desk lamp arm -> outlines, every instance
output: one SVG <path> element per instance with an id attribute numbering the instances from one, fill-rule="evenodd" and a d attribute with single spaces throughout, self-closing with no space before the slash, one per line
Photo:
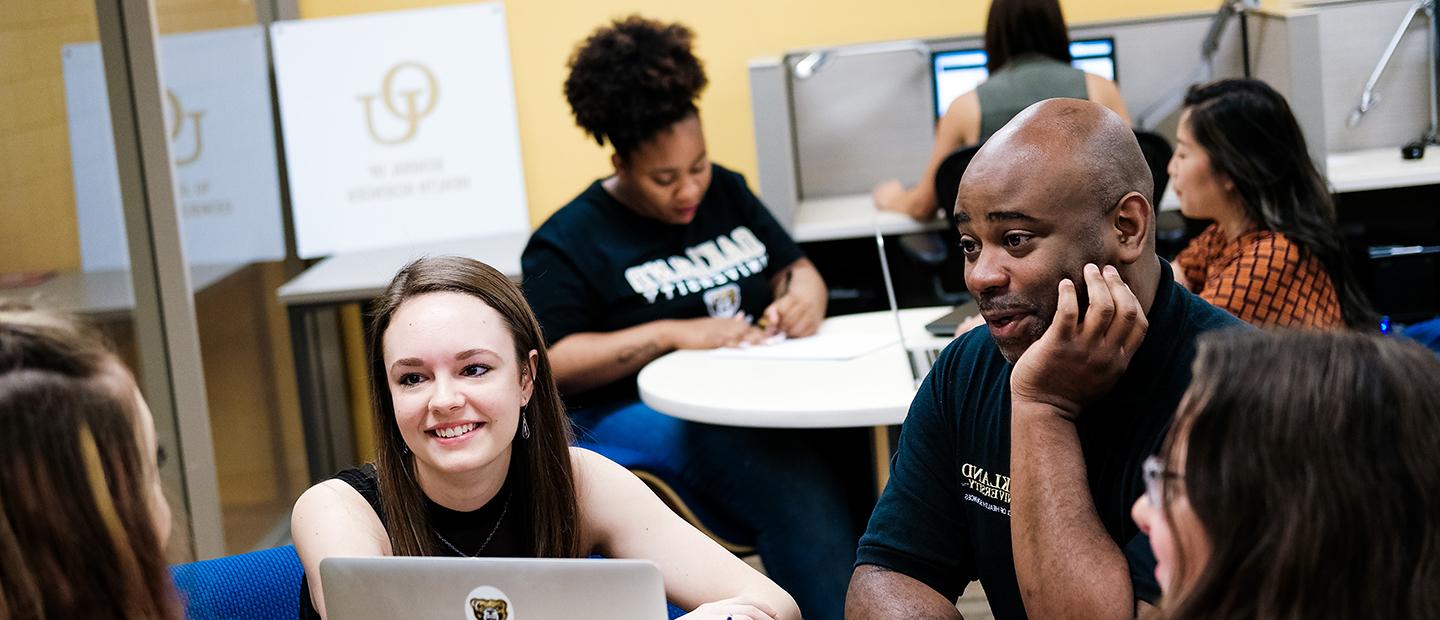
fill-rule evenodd
<path id="1" fill-rule="evenodd" d="M 1440 43 L 1440 22 L 1437 18 L 1437 0 L 1418 0 L 1407 12 L 1367 81 L 1361 94 L 1359 103 L 1347 118 L 1347 127 L 1354 127 L 1360 123 L 1364 115 L 1376 106 L 1381 98 L 1376 88 L 1380 79 L 1416 16 L 1423 11 L 1430 23 L 1426 29 L 1427 49 L 1429 116 L 1429 127 L 1418 143 L 1440 144 L 1440 103 L 1436 103 L 1440 95 Z"/>
<path id="2" fill-rule="evenodd" d="M 1420 0 L 1410 7 L 1367 80 L 1361 93 L 1359 102 L 1347 118 L 1347 126 L 1355 127 L 1369 111 L 1378 103 L 1380 96 L 1376 89 L 1379 81 L 1417 14 L 1422 10 L 1433 13 L 1433 2 L 1429 0 Z M 1432 8 L 1426 9 L 1427 2 Z M 1432 102 L 1435 94 L 1431 92 Z"/>

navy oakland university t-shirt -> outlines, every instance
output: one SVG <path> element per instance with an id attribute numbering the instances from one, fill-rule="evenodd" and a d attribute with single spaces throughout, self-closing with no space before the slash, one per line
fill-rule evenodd
<path id="1" fill-rule="evenodd" d="M 951 343 L 937 359 L 911 405 L 892 464 L 892 475 L 860 542 L 856 563 L 877 565 L 915 578 L 953 601 L 972 580 L 980 580 L 996 618 L 1009 619 L 1026 617 L 1015 574 L 1010 524 L 1010 366 L 987 330 L 976 328 Z M 1154 603 L 1160 592 L 1153 574 L 1155 561 L 1147 540 L 1130 518 L 1130 507 L 1143 492 L 1142 462 L 1159 448 L 1182 395 L 1189 384 L 1197 336 L 1208 330 L 1248 326 L 1175 284 L 1169 265 L 1162 261 L 1161 282 L 1150 311 L 1148 334 L 1116 387 L 1104 399 L 1087 408 L 1077 424 L 1093 500 L 1107 533 L 1122 547 L 1129 563 L 1136 597 Z"/>
<path id="2" fill-rule="evenodd" d="M 523 289 L 542 327 L 548 345 L 574 333 L 614 331 L 657 320 L 733 316 L 741 311 L 757 318 L 772 301 L 771 277 L 803 256 L 799 248 L 748 187 L 743 176 L 712 163 L 712 180 L 690 224 L 670 225 L 638 214 L 609 195 L 599 179 L 547 220 L 532 236 L 522 256 Z M 566 394 L 571 405 L 591 405 L 636 398 L 634 376 L 580 395 Z"/>

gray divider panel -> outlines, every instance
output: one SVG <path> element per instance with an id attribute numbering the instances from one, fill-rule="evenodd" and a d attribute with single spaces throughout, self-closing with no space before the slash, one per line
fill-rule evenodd
<path id="1" fill-rule="evenodd" d="M 764 203 L 787 232 L 793 233 L 795 211 L 799 197 L 795 173 L 796 163 L 787 71 L 780 58 L 753 59 L 749 64 L 751 100 L 759 176 L 758 187 Z"/>
<path id="2" fill-rule="evenodd" d="M 1318 5 L 1314 9 L 1319 18 L 1318 58 L 1305 61 L 1323 68 L 1322 90 L 1324 135 L 1330 152 L 1337 152 L 1397 146 L 1416 140 L 1423 134 L 1429 123 L 1426 28 L 1431 26 L 1422 14 L 1414 20 L 1377 86 L 1382 100 L 1354 127 L 1346 127 L 1346 118 L 1358 104 L 1363 86 L 1413 0 L 1369 0 Z"/>
<path id="3" fill-rule="evenodd" d="M 1298 12 L 1284 15 L 1258 14 L 1250 17 L 1251 38 L 1252 76 L 1269 84 L 1287 99 L 1306 139 L 1313 160 L 1323 173 L 1326 166 L 1326 137 L 1324 127 L 1325 104 L 1321 96 L 1321 69 L 1315 58 L 1318 54 L 1318 20 L 1313 12 Z"/>
<path id="4" fill-rule="evenodd" d="M 788 53 L 783 59 L 788 80 L 798 196 L 801 200 L 868 193 L 878 181 L 895 178 L 908 185 L 916 182 L 928 161 L 934 134 L 930 52 L 983 46 L 980 36 L 969 35 L 918 41 L 835 47 L 822 51 L 824 58 L 807 78 L 798 77 L 795 67 L 810 55 L 810 50 Z M 1120 86 L 1132 116 L 1184 88 L 1199 65 L 1199 48 L 1211 22 L 1211 12 L 1078 26 L 1071 30 L 1072 39 L 1114 37 Z M 1238 22 L 1232 22 L 1224 33 L 1213 71 L 1216 77 L 1241 75 Z M 777 105 L 781 98 L 771 96 L 763 103 L 757 95 L 754 100 L 757 118 L 757 148 L 767 149 L 768 138 L 759 134 L 761 107 Z M 751 65 L 752 88 L 766 74 Z M 1173 114 L 1161 131 L 1173 135 Z M 761 153 L 762 171 L 768 155 Z"/>
<path id="5" fill-rule="evenodd" d="M 908 184 L 915 182 L 926 165 L 933 136 L 929 49 L 916 41 L 873 46 L 855 46 L 819 52 L 826 56 L 806 79 L 796 75 L 795 66 L 807 56 L 806 52 L 786 54 L 793 104 L 800 196 L 807 199 L 866 193 L 878 182 L 895 177 Z"/>
<path id="6" fill-rule="evenodd" d="M 934 126 L 929 52 L 982 46 L 976 34 L 926 40 L 836 47 L 823 51 L 824 57 L 803 80 L 794 67 L 811 55 L 809 50 L 789 53 L 781 59 L 782 66 L 752 63 L 751 74 L 763 195 L 778 214 L 798 200 L 868 193 L 878 181 L 894 178 L 911 185 L 919 178 L 931 151 Z M 1270 83 L 1288 97 L 1315 154 L 1398 145 L 1418 138 L 1428 123 L 1424 19 L 1418 19 L 1379 86 L 1385 100 L 1355 128 L 1345 127 L 1345 118 L 1356 103 L 1365 80 L 1412 0 L 1338 0 L 1284 13 L 1251 12 L 1248 17 L 1252 75 Z M 1118 83 L 1132 118 L 1183 92 L 1200 68 L 1200 47 L 1210 27 L 1213 12 L 1075 25 L 1071 39 L 1111 37 L 1115 40 Z M 1209 79 L 1243 75 L 1238 18 L 1226 25 Z M 1173 140 L 1177 113 L 1153 120 L 1160 132 Z"/>
<path id="7" fill-rule="evenodd" d="M 1212 13 L 1109 24 L 1086 25 L 1071 29 L 1071 39 L 1110 37 L 1115 39 L 1117 83 L 1132 119 L 1137 121 L 1140 114 L 1160 102 L 1181 92 L 1187 88 L 1201 66 L 1200 50 L 1212 22 Z M 1241 76 L 1243 72 L 1239 19 L 1233 19 L 1223 31 L 1213 62 L 1212 79 Z M 1173 140 L 1174 126 L 1178 119 L 1178 110 L 1165 118 L 1154 119 L 1161 131 Z"/>

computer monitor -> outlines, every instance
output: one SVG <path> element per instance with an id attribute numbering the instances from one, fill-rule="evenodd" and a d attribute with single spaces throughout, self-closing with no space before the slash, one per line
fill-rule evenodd
<path id="1" fill-rule="evenodd" d="M 941 117 L 955 98 L 975 88 L 988 77 L 987 53 L 981 48 L 966 48 L 932 53 L 932 76 L 936 118 Z M 1117 82 L 1114 38 L 1105 37 L 1071 41 L 1070 46 L 1073 67 Z"/>

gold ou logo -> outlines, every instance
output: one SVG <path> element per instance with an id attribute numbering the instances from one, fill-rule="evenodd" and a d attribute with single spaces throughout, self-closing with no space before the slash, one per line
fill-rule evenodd
<path id="1" fill-rule="evenodd" d="M 171 113 L 171 124 L 169 131 L 172 147 L 178 148 L 172 155 L 177 166 L 185 166 L 193 163 L 199 159 L 202 153 L 203 145 L 200 120 L 204 114 L 204 110 L 186 111 L 183 107 L 179 98 L 173 90 L 167 89 L 166 94 Z M 193 128 L 193 146 L 190 150 L 189 154 L 181 155 L 178 146 L 177 141 L 181 134 L 187 118 Z"/>
<path id="2" fill-rule="evenodd" d="M 372 139 L 381 144 L 394 145 L 409 141 L 417 134 L 420 120 L 432 113 L 439 100 L 439 85 L 433 71 L 418 62 L 406 61 L 393 66 L 385 73 L 380 94 L 363 94 L 358 97 L 365 110 L 367 130 Z M 384 137 L 375 126 L 374 100 L 379 98 L 386 111 L 404 124 L 404 131 L 397 137 Z M 397 81 L 407 74 L 418 74 L 423 80 L 423 88 L 409 88 L 397 90 Z"/>

